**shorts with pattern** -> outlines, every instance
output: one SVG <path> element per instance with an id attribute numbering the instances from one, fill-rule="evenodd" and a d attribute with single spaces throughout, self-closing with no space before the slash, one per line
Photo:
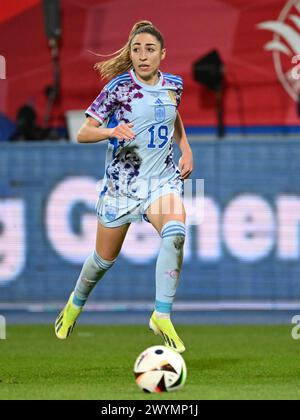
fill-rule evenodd
<path id="1" fill-rule="evenodd" d="M 176 194 L 183 198 L 183 181 L 179 178 L 171 180 L 148 194 L 147 198 L 142 198 L 120 197 L 117 198 L 106 195 L 99 197 L 95 207 L 98 220 L 104 227 L 117 227 L 129 223 L 142 221 L 143 219 L 148 222 L 149 221 L 146 215 L 146 211 L 150 205 L 162 196 L 170 194 Z"/>

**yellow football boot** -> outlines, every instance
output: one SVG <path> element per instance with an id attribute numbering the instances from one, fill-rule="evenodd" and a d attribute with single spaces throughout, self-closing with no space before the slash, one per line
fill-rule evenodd
<path id="1" fill-rule="evenodd" d="M 172 323 L 170 319 L 158 318 L 154 311 L 150 319 L 149 324 L 150 329 L 153 331 L 155 335 L 161 335 L 163 339 L 166 346 L 179 353 L 183 353 L 185 350 L 184 344 L 176 332 Z"/>
<path id="2" fill-rule="evenodd" d="M 69 337 L 73 330 L 76 323 L 76 321 L 82 310 L 82 308 L 76 308 L 72 303 L 74 292 L 72 292 L 66 305 L 62 312 L 60 313 L 55 322 L 55 333 L 58 339 L 65 339 Z"/>

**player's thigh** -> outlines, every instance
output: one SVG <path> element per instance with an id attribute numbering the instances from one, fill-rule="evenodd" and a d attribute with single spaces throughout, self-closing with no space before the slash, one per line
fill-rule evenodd
<path id="1" fill-rule="evenodd" d="M 115 259 L 118 255 L 120 251 L 130 224 L 128 223 L 118 227 L 106 227 L 102 225 L 99 221 L 97 226 L 96 247 L 96 251 L 99 256 L 106 260 L 111 260 Z"/>
<path id="2" fill-rule="evenodd" d="M 181 198 L 178 194 L 168 194 L 160 197 L 151 204 L 146 211 L 146 215 L 148 219 L 158 232 L 160 233 L 163 226 L 168 222 L 172 220 L 179 221 L 185 223 L 186 218 L 186 214 L 183 202 Z"/>

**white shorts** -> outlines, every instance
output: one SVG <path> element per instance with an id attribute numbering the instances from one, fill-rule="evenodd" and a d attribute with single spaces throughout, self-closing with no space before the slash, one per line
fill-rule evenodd
<path id="1" fill-rule="evenodd" d="M 103 225 L 107 227 L 116 227 L 133 222 L 139 222 L 143 220 L 149 222 L 146 213 L 149 206 L 160 197 L 169 194 L 176 194 L 183 198 L 183 181 L 179 178 L 169 181 L 159 188 L 149 193 L 147 199 L 135 199 L 127 197 L 121 197 L 117 198 L 105 195 L 99 198 L 96 204 L 95 208 L 98 220 Z"/>

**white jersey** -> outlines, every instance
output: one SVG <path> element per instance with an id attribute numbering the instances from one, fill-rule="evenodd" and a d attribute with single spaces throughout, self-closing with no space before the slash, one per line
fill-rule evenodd
<path id="1" fill-rule="evenodd" d="M 180 172 L 173 160 L 173 145 L 174 125 L 183 89 L 183 83 L 180 77 L 165 73 L 159 72 L 159 82 L 153 86 L 140 82 L 136 77 L 133 69 L 110 81 L 86 111 L 86 115 L 94 118 L 101 123 L 107 123 L 108 128 L 123 123 L 134 123 L 133 130 L 136 136 L 133 140 L 128 141 L 111 138 L 108 145 L 104 183 L 100 196 L 108 195 L 112 197 L 125 196 L 135 199 L 145 198 L 158 187 L 162 186 L 170 181 L 181 183 Z"/>

